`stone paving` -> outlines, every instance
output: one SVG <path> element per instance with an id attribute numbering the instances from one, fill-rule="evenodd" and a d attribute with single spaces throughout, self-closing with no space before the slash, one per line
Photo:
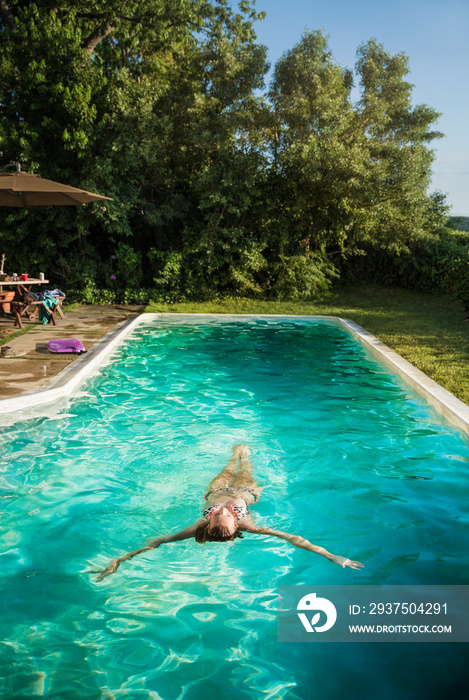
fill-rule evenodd
<path id="1" fill-rule="evenodd" d="M 99 339 L 118 324 L 141 313 L 145 307 L 120 305 L 108 306 L 92 306 L 82 305 L 70 310 L 64 309 L 65 318 L 56 317 L 57 325 L 42 325 L 36 321 L 22 320 L 27 332 L 17 337 L 12 337 L 19 329 L 13 327 L 14 317 L 0 317 L 0 347 L 10 346 L 17 357 L 0 357 L 0 399 L 36 389 L 48 381 L 78 356 L 50 353 L 46 345 L 51 338 L 75 338 L 81 341 L 87 350 Z"/>

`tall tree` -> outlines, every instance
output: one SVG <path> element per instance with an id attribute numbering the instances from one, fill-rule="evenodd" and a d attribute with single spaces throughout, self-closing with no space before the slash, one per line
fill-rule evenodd
<path id="1" fill-rule="evenodd" d="M 241 0 L 236 11 L 229 0 L 92 0 L 86 3 L 76 0 L 0 0 L 0 151 L 3 163 L 19 160 L 25 169 L 114 197 L 113 203 L 82 208 L 18 211 L 0 210 L 0 243 L 14 266 L 47 269 L 68 287 L 106 285 L 112 272 L 118 286 L 152 285 L 171 298 L 231 293 L 264 293 L 308 298 L 328 286 L 339 260 L 361 250 L 369 242 L 402 250 L 413 237 L 442 225 L 442 200 L 427 195 L 433 153 L 429 145 L 439 134 L 431 129 L 438 115 L 427 106 L 412 107 L 412 86 L 407 83 L 408 61 L 404 55 L 390 56 L 374 39 L 359 48 L 356 69 L 362 94 L 356 105 L 351 101 L 353 73 L 334 63 L 326 37 L 319 31 L 310 31 L 277 62 L 267 99 L 260 96 L 267 67 L 265 48 L 258 45 L 253 27 L 263 15 L 255 10 L 255 0 Z M 33 236 L 36 244 L 30 251 L 26 242 Z"/>
<path id="2" fill-rule="evenodd" d="M 247 3 L 241 3 L 241 9 L 248 12 L 247 16 L 232 13 L 227 6 L 218 6 L 207 24 L 196 53 L 176 62 L 170 89 L 155 106 L 156 122 L 167 124 L 162 159 L 155 166 L 153 178 L 149 183 L 160 221 L 155 223 L 157 238 L 151 252 L 156 284 L 172 294 L 207 295 L 219 292 L 241 293 L 259 289 L 253 275 L 264 263 L 255 218 L 263 191 L 260 184 L 265 176 L 265 156 L 255 141 L 256 120 L 261 108 L 254 91 L 263 87 L 263 78 L 266 71 L 265 48 L 257 45 L 252 26 L 258 15 Z"/>
<path id="3" fill-rule="evenodd" d="M 34 258 L 29 264 L 45 267 L 73 284 L 73 277 L 94 278 L 101 257 L 109 257 L 109 246 L 132 237 L 132 214 L 140 202 L 141 176 L 141 141 L 139 132 L 156 97 L 167 88 L 167 67 L 176 53 L 191 49 L 194 44 L 193 32 L 199 30 L 204 20 L 203 0 L 184 0 L 155 3 L 148 0 L 120 3 L 115 1 L 82 3 L 71 0 L 58 4 L 50 0 L 6 2 L 2 0 L 0 17 L 0 147 L 3 162 L 20 161 L 26 170 L 40 171 L 42 175 L 114 196 L 114 202 L 104 207 L 94 205 L 78 212 L 56 208 L 46 213 L 32 210 L 13 214 L 2 211 L 4 243 L 24 252 L 28 246 L 20 245 L 33 235 L 36 242 Z M 18 265 L 28 264 L 23 260 L 18 260 Z"/>
<path id="4" fill-rule="evenodd" d="M 277 245 L 285 281 L 297 287 L 299 294 L 308 294 L 330 274 L 329 264 L 338 255 L 344 257 L 359 251 L 367 241 L 399 250 L 405 248 L 410 237 L 421 235 L 428 227 L 435 214 L 434 200 L 428 194 L 433 153 L 428 144 L 441 135 L 430 128 L 440 115 L 427 106 L 412 107 L 412 87 L 405 79 L 409 70 L 407 57 L 403 55 L 391 56 L 373 39 L 359 48 L 356 68 L 360 81 L 361 96 L 357 104 L 351 103 L 352 72 L 334 63 L 327 40 L 320 31 L 305 32 L 300 42 L 277 62 L 269 95 L 272 105 L 275 125 L 271 132 L 272 184 L 272 241 L 277 235 Z M 307 289 L 308 272 L 312 289 Z"/>
<path id="5" fill-rule="evenodd" d="M 0 7 L 0 148 L 4 161 L 20 160 L 25 169 L 111 195 L 115 202 L 105 206 L 92 206 L 81 212 L 57 210 L 48 212 L 47 223 L 41 211 L 10 215 L 0 212 L 6 232 L 3 243 L 13 246 L 13 238 L 26 240 L 33 230 L 41 251 L 31 263 L 52 266 L 69 280 L 73 270 L 95 278 L 98 265 L 115 253 L 122 258 L 133 252 L 134 268 L 145 266 L 149 249 L 165 252 L 166 225 L 170 219 L 174 236 L 181 239 L 187 212 L 198 213 L 198 195 L 191 186 L 234 133 L 234 115 L 264 73 L 264 51 L 255 49 L 252 25 L 257 16 L 249 1 L 240 2 L 240 12 L 233 12 L 227 0 L 148 0 L 91 2 L 39 0 L 35 3 L 12 0 L 9 5 L 3 0 Z M 61 235 L 50 236 L 54 227 Z"/>
<path id="6" fill-rule="evenodd" d="M 355 233 L 360 238 L 377 239 L 380 244 L 398 247 L 426 230 L 428 221 L 434 214 L 434 201 L 429 195 L 428 190 L 431 179 L 431 170 L 434 154 L 428 144 L 443 135 L 431 128 L 441 115 L 426 105 L 412 106 L 412 85 L 405 80 L 409 72 L 409 59 L 404 54 L 390 55 L 373 39 L 358 48 L 356 69 L 360 77 L 361 97 L 356 109 L 358 121 L 367 155 L 367 166 L 364 181 L 369 186 L 361 188 L 357 201 L 366 213 L 366 220 L 356 227 Z"/>
<path id="7" fill-rule="evenodd" d="M 321 31 L 311 31 L 304 34 L 300 42 L 277 62 L 269 94 L 272 105 L 274 122 L 270 129 L 270 141 L 272 164 L 271 180 L 273 209 L 270 225 L 270 237 L 274 256 L 278 257 L 276 277 L 272 285 L 278 292 L 287 293 L 289 288 L 297 288 L 297 295 L 309 295 L 324 287 L 333 270 L 326 257 L 327 248 L 343 243 L 349 223 L 348 189 L 355 175 L 356 147 L 353 130 L 355 118 L 350 100 L 351 73 L 334 64 L 327 42 Z"/>

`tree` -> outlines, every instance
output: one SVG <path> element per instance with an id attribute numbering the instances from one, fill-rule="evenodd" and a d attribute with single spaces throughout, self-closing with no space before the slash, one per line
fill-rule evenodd
<path id="1" fill-rule="evenodd" d="M 230 148 L 236 115 L 254 87 L 261 84 L 264 71 L 264 50 L 254 47 L 253 21 L 258 17 L 248 1 L 241 2 L 239 13 L 233 13 L 227 0 L 167 0 L 156 3 L 149 0 L 90 2 L 85 4 L 72 0 L 57 4 L 50 0 L 34 3 L 2 0 L 0 7 L 0 147 L 5 161 L 21 160 L 24 169 L 110 195 L 115 202 L 78 211 L 50 210 L 46 219 L 41 212 L 1 213 L 6 247 L 34 235 L 41 253 L 31 262 L 66 277 L 69 285 L 74 274 L 96 279 L 99 266 L 104 272 L 111 255 L 133 250 L 149 268 L 148 252 L 153 250 L 152 260 L 182 248 L 188 213 L 192 214 L 196 231 L 203 208 L 208 218 L 208 197 L 192 188 L 222 151 Z M 54 227 L 61 236 L 50 235 Z M 201 196 L 205 205 L 198 209 Z"/>
<path id="2" fill-rule="evenodd" d="M 326 39 L 320 31 L 305 32 L 300 42 L 277 62 L 269 95 L 275 122 L 270 141 L 272 168 L 273 211 L 271 221 L 271 240 L 277 240 L 274 258 L 278 254 L 288 284 L 292 285 L 296 276 L 298 293 L 307 294 L 331 276 L 331 262 L 360 252 L 368 241 L 397 250 L 405 249 L 410 237 L 421 235 L 434 223 L 435 201 L 428 194 L 433 154 L 427 144 L 442 135 L 429 129 L 439 115 L 427 106 L 411 107 L 412 86 L 404 80 L 408 72 L 408 59 L 404 55 L 390 56 L 374 39 L 359 48 L 356 69 L 360 78 L 361 96 L 357 104 L 351 102 L 352 73 L 333 62 Z M 308 272 L 313 286 L 309 291 L 305 285 Z"/>
<path id="3" fill-rule="evenodd" d="M 270 142 L 272 164 L 271 183 L 274 206 L 270 224 L 270 236 L 273 255 L 277 260 L 277 277 L 272 283 L 274 289 L 285 294 L 288 287 L 296 287 L 300 296 L 313 294 L 316 288 L 323 289 L 335 271 L 325 255 L 331 246 L 342 247 L 350 224 L 348 191 L 356 174 L 357 166 L 353 127 L 355 118 L 350 100 L 351 76 L 349 72 L 334 64 L 326 40 L 320 30 L 304 33 L 301 41 L 277 62 L 269 94 L 274 118 Z"/>
<path id="4" fill-rule="evenodd" d="M 59 5 L 53 2 L 12 2 L 8 5 L 2 0 L 0 11 L 0 148 L 3 161 L 20 161 L 25 170 L 39 171 L 45 176 L 112 196 L 115 201 L 107 206 L 93 205 L 77 212 L 58 208 L 49 211 L 1 212 L 6 245 L 27 251 L 27 240 L 34 235 L 36 252 L 30 260 L 18 260 L 16 264 L 40 266 L 73 285 L 75 278 L 94 279 L 102 259 L 107 259 L 120 240 L 132 238 L 132 215 L 141 202 L 141 152 L 140 124 L 144 127 L 152 103 L 167 86 L 166 71 L 174 53 L 193 48 L 192 32 L 199 29 L 203 21 L 202 0 L 182 0 L 178 2 L 131 2 L 124 4 L 110 1 L 82 3 L 67 0 Z M 15 249 L 9 256 L 14 261 Z"/>
<path id="5" fill-rule="evenodd" d="M 409 240 L 427 232 L 429 219 L 434 216 L 435 202 L 428 194 L 434 155 L 428 145 L 432 140 L 442 137 L 441 133 L 430 129 L 440 115 L 430 107 L 423 105 L 412 107 L 412 86 L 405 79 L 409 71 L 409 60 L 403 53 L 391 57 L 376 40 L 371 40 L 358 49 L 357 71 L 360 77 L 361 97 L 356 109 L 360 129 L 367 155 L 364 182 L 356 202 L 361 205 L 366 213 L 366 221 L 355 228 L 354 234 L 359 239 L 374 239 L 382 245 L 400 249 Z"/>
<path id="6" fill-rule="evenodd" d="M 156 237 L 150 252 L 156 285 L 172 296 L 188 295 L 201 297 L 221 293 L 242 293 L 260 291 L 254 275 L 265 263 L 261 253 L 263 245 L 259 238 L 256 213 L 263 191 L 260 184 L 265 177 L 265 156 L 255 141 L 255 128 L 260 106 L 254 91 L 263 86 L 263 76 L 266 71 L 265 48 L 256 44 L 252 24 L 258 15 L 251 10 L 247 21 L 239 14 L 234 16 L 224 6 L 216 8 L 195 53 L 175 63 L 170 89 L 155 106 L 156 123 L 166 122 L 164 152 L 150 182 L 152 201 L 161 203 L 157 211 L 161 218 L 161 226 L 156 222 Z M 245 10 L 249 9 L 248 3 L 242 3 Z"/>
<path id="7" fill-rule="evenodd" d="M 0 0 L 0 150 L 3 162 L 20 161 L 25 170 L 111 196 L 115 201 L 76 209 L 0 211 L 0 243 L 15 267 L 46 270 L 68 288 L 106 286 L 112 272 L 117 287 L 154 286 L 164 298 L 201 298 L 221 294 L 259 294 L 308 298 L 328 287 L 342 261 L 371 245 L 404 251 L 412 238 L 443 228 L 444 204 L 440 198 L 427 196 L 433 154 L 428 144 L 439 135 L 431 127 L 438 115 L 426 106 L 411 106 L 412 86 L 407 83 L 408 61 L 404 55 L 390 56 L 374 39 L 359 48 L 356 69 L 362 93 L 357 105 L 352 102 L 353 73 L 336 64 L 321 31 L 306 32 L 299 43 L 278 61 L 267 98 L 261 95 L 267 68 L 265 47 L 258 45 L 253 27 L 263 14 L 256 12 L 254 0 L 241 0 L 236 11 L 228 0 L 91 0 L 85 4 L 76 0 Z"/>

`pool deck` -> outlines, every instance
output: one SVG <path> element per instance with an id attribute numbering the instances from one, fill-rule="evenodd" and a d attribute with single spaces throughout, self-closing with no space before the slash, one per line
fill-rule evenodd
<path id="1" fill-rule="evenodd" d="M 27 332 L 14 338 L 19 329 L 13 327 L 12 317 L 0 318 L 0 348 L 8 346 L 19 355 L 15 357 L 0 357 L 0 400 L 39 389 L 65 368 L 78 360 L 77 356 L 51 353 L 46 346 L 51 338 L 75 338 L 81 341 L 87 350 L 91 348 L 107 334 L 119 325 L 131 318 L 136 317 L 144 310 L 144 306 L 127 306 L 123 305 L 101 306 L 82 305 L 70 310 L 64 309 L 65 319 L 57 318 L 57 325 L 42 325 L 35 321 L 23 320 L 24 326 Z"/>

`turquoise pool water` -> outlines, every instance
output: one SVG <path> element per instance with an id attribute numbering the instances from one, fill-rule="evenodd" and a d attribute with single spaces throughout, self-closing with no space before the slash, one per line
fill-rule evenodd
<path id="1" fill-rule="evenodd" d="M 257 320 L 224 322 L 199 318 L 182 322 L 165 319 L 139 327 L 112 359 L 65 407 L 45 407 L 43 418 L 24 419 L 1 429 L 0 491 L 1 533 L 0 697 L 96 698 L 200 700 L 216 695 L 228 700 L 268 699 L 337 700 L 347 697 L 371 700 L 466 698 L 467 644 L 279 644 L 276 640 L 276 586 L 293 584 L 468 584 L 468 443 L 465 436 L 443 421 L 428 404 L 375 360 L 340 327 L 331 323 Z M 197 519 L 206 485 L 223 467 L 236 443 L 250 444 L 257 478 L 266 488 L 254 511 L 257 522 L 302 535 L 332 551 L 366 563 L 363 571 L 343 570 L 320 557 L 271 538 L 250 535 L 233 543 L 198 545 L 192 540 L 165 546 L 123 564 L 116 574 L 99 583 L 86 572 L 162 533 L 177 531 Z"/>

